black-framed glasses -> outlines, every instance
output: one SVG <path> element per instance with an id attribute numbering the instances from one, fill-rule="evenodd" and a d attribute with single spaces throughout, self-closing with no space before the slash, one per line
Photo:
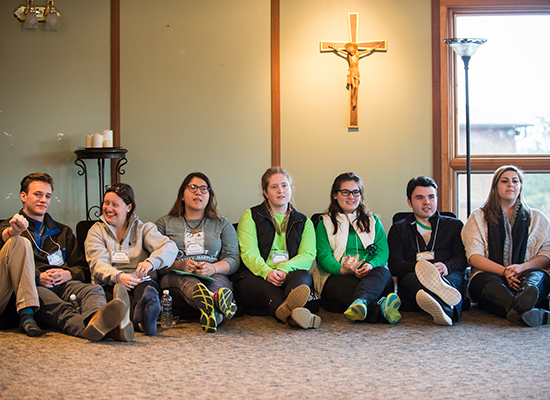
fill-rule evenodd
<path id="1" fill-rule="evenodd" d="M 361 195 L 361 191 L 357 189 L 352 191 L 345 189 L 341 190 L 337 190 L 343 195 L 341 196 L 348 197 L 351 193 L 353 196 L 354 197 L 358 197 Z"/>
<path id="2" fill-rule="evenodd" d="M 365 250 L 366 252 L 369 256 L 373 256 L 378 248 L 378 247 L 375 243 L 371 243 Z"/>
<path id="3" fill-rule="evenodd" d="M 199 186 L 192 184 L 191 185 L 187 185 L 186 188 L 193 193 L 196 193 L 198 189 L 199 191 L 200 189 L 200 193 L 204 194 L 208 193 L 210 189 L 209 187 L 205 185 Z"/>

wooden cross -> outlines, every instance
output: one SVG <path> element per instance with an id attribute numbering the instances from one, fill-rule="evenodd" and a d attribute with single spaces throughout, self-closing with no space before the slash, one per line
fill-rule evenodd
<path id="1" fill-rule="evenodd" d="M 336 52 L 339 56 L 347 58 L 349 64 L 347 86 L 349 93 L 349 113 L 348 128 L 358 128 L 358 120 L 357 103 L 359 80 L 359 59 L 370 54 L 375 51 L 387 51 L 386 40 L 381 40 L 361 42 L 357 42 L 358 26 L 358 13 L 348 13 L 348 22 L 349 42 L 321 41 L 320 46 L 321 52 Z"/>

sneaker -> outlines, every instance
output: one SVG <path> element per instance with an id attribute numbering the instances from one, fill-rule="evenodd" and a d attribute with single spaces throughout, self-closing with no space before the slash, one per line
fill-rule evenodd
<path id="1" fill-rule="evenodd" d="M 367 314 L 367 307 L 366 303 L 363 299 L 355 299 L 344 313 L 347 319 L 351 321 L 362 321 L 366 318 Z"/>
<path id="2" fill-rule="evenodd" d="M 303 284 L 293 289 L 286 298 L 277 309 L 275 315 L 279 320 L 283 321 L 289 317 L 294 309 L 304 307 L 309 297 L 311 289 L 307 285 Z"/>
<path id="3" fill-rule="evenodd" d="M 233 300 L 233 292 L 228 288 L 222 287 L 213 296 L 215 309 L 228 319 L 231 319 L 235 314 L 237 310 L 237 306 Z"/>
<path id="4" fill-rule="evenodd" d="M 193 293 L 193 300 L 195 305 L 201 314 L 200 319 L 201 326 L 204 331 L 208 333 L 216 332 L 217 328 L 217 322 L 216 313 L 214 307 L 214 301 L 210 292 L 206 286 L 202 283 L 198 283 L 194 286 Z"/>
<path id="5" fill-rule="evenodd" d="M 421 260 L 416 263 L 415 270 L 418 279 L 423 286 L 438 297 L 445 303 L 451 306 L 455 306 L 461 301 L 462 297 L 459 291 L 453 287 L 444 280 L 435 266 L 426 260 Z"/>
<path id="6" fill-rule="evenodd" d="M 391 293 L 386 297 L 381 298 L 379 302 L 381 311 L 385 319 L 391 324 L 397 324 L 402 318 L 399 312 L 399 308 L 401 304 L 400 299 L 396 293 Z"/>
<path id="7" fill-rule="evenodd" d="M 445 326 L 452 326 L 453 322 L 451 317 L 445 311 L 439 302 L 423 290 L 419 290 L 416 295 L 416 300 L 420 308 L 432 316 L 435 324 Z"/>
<path id="8" fill-rule="evenodd" d="M 320 317 L 312 313 L 306 308 L 299 307 L 293 310 L 289 319 L 289 323 L 304 329 L 315 328 L 319 328 L 321 321 Z"/>

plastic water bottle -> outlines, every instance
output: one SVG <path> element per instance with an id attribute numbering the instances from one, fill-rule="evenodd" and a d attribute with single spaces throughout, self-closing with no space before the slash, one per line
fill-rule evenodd
<path id="1" fill-rule="evenodd" d="M 161 329 L 169 329 L 173 327 L 172 301 L 172 299 L 169 293 L 169 290 L 164 290 L 161 299 L 161 318 L 160 316 Z"/>
<path id="2" fill-rule="evenodd" d="M 77 299 L 75 294 L 71 294 L 70 297 L 70 301 L 71 303 L 80 314 L 82 310 L 82 309 L 80 304 Z"/>

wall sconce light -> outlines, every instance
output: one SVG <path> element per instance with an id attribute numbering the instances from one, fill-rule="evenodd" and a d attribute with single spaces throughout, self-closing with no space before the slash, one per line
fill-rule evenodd
<path id="1" fill-rule="evenodd" d="M 60 13 L 54 5 L 54 0 L 48 0 L 47 5 L 45 6 L 34 6 L 33 0 L 27 0 L 27 5 L 21 5 L 15 10 L 14 15 L 19 21 L 24 21 L 23 29 L 38 29 L 38 22 L 45 22 L 44 30 L 57 30 L 59 27 L 59 23 Z"/>

